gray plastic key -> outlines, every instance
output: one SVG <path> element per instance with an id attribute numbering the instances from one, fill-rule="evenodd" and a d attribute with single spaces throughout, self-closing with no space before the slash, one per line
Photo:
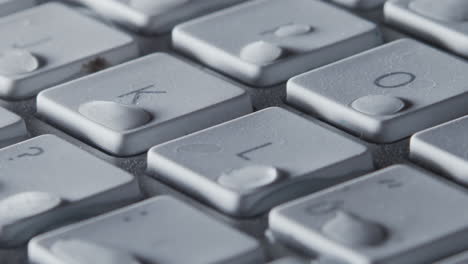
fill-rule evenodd
<path id="1" fill-rule="evenodd" d="M 12 14 L 18 11 L 32 7 L 36 4 L 36 0 L 0 0 L 0 17 Z"/>
<path id="2" fill-rule="evenodd" d="M 28 134 L 24 120 L 19 116 L 12 112 L 0 106 L 0 148 L 10 144 L 26 138 Z"/>
<path id="3" fill-rule="evenodd" d="M 463 0 L 390 0 L 385 3 L 384 12 L 386 22 L 402 29 L 415 35 L 426 39 L 444 47 L 451 51 L 468 58 L 468 1 Z"/>
<path id="4" fill-rule="evenodd" d="M 93 219 L 53 231 L 35 238 L 29 243 L 28 253 L 31 261 L 38 264 L 75 264 L 65 259 L 77 259 L 85 261 L 80 263 L 94 263 L 95 258 L 107 253 L 101 249 L 118 251 L 126 254 L 126 259 L 133 259 L 132 263 L 163 264 L 180 264 L 184 263 L 197 264 L 255 264 L 262 263 L 263 255 L 259 243 L 254 239 L 212 219 L 198 211 L 173 198 L 160 196 Z M 98 264 L 118 264 L 114 262 L 106 263 L 100 262 Z M 128 264 L 131 262 L 119 263 Z"/>
<path id="5" fill-rule="evenodd" d="M 333 2 L 346 7 L 354 9 L 365 10 L 369 10 L 377 8 L 381 6 L 385 3 L 386 0 L 326 0 L 332 2 Z"/>
<path id="6" fill-rule="evenodd" d="M 452 178 L 455 180 L 464 184 L 468 184 L 468 151 L 467 153 L 468 136 L 466 132 L 468 129 L 468 116 L 467 116 L 415 134 L 411 139 L 410 144 L 410 157 L 415 161 L 429 168 Z"/>
<path id="7" fill-rule="evenodd" d="M 373 142 L 384 143 L 393 142 L 410 136 L 416 132 L 467 114 L 466 100 L 468 100 L 468 91 L 466 73 L 468 69 L 468 64 L 464 61 L 413 40 L 402 39 L 369 51 L 293 78 L 287 84 L 287 101 L 291 104 L 303 109 L 355 134 Z"/>
<path id="8" fill-rule="evenodd" d="M 170 31 L 175 25 L 201 15 L 208 13 L 245 1 L 246 0 L 218 0 L 214 1 L 206 0 L 118 0 L 75 0 L 73 1 L 81 3 L 91 8 L 105 17 L 138 32 L 149 34 L 161 34 Z"/>
<path id="9" fill-rule="evenodd" d="M 369 171 L 373 168 L 371 155 L 365 146 L 338 135 L 314 123 L 283 109 L 273 107 L 255 113 L 152 148 L 148 154 L 148 170 L 156 177 L 172 183 L 223 211 L 229 214 L 245 217 L 262 213 L 276 205 L 299 196 L 320 190 Z"/>
<path id="10" fill-rule="evenodd" d="M 155 145 L 251 112 L 252 108 L 249 96 L 244 90 L 235 85 L 211 75 L 170 55 L 159 53 L 142 58 L 79 80 L 74 81 L 40 93 L 37 100 L 38 113 L 50 121 L 65 128 L 72 133 L 87 140 L 113 154 L 120 155 L 134 155 L 145 151 Z"/>
<path id="11" fill-rule="evenodd" d="M 0 247 L 19 245 L 38 233 L 67 222 L 78 220 L 101 213 L 136 200 L 140 197 L 139 187 L 133 176 L 113 166 L 106 163 L 78 148 L 52 135 L 44 135 L 0 150 Z"/>
<path id="12" fill-rule="evenodd" d="M 468 193 L 465 189 L 428 172 L 410 166 L 396 165 L 281 206 L 270 212 L 269 225 L 275 236 L 286 243 L 323 254 L 336 257 L 353 264 L 426 264 L 468 248 L 468 212 L 464 209 L 468 201 Z"/>
<path id="13" fill-rule="evenodd" d="M 20 99 L 33 96 L 40 91 L 60 83 L 79 77 L 106 67 L 120 63 L 138 56 L 138 50 L 135 42 L 127 35 L 100 23 L 58 3 L 50 3 L 31 8 L 0 19 L 0 81 L 0 97 L 11 99 Z"/>
<path id="14" fill-rule="evenodd" d="M 192 56 L 211 67 L 230 75 L 247 83 L 258 86 L 268 86 L 284 81 L 293 76 L 306 71 L 329 63 L 373 47 L 381 43 L 381 37 L 376 25 L 321 1 L 299 0 L 260 0 L 250 2 L 207 16 L 179 25 L 173 31 L 173 44 L 175 48 Z"/>

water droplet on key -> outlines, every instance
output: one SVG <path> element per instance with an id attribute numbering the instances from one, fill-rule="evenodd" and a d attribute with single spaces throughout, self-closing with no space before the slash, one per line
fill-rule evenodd
<path id="1" fill-rule="evenodd" d="M 223 173 L 218 179 L 218 182 L 220 185 L 229 189 L 240 191 L 251 191 L 273 184 L 281 179 L 282 173 L 276 168 L 270 166 L 258 165 L 251 165 L 238 169 Z"/>
<path id="2" fill-rule="evenodd" d="M 342 211 L 338 211 L 335 216 L 322 226 L 322 232 L 329 238 L 337 242 L 352 246 L 373 246 L 382 243 L 386 238 L 386 231 L 382 226 L 376 223 L 369 221 L 363 219 L 350 213 Z"/>
<path id="3" fill-rule="evenodd" d="M 140 264 L 140 262 L 131 255 L 119 249 L 118 250 L 103 246 L 93 242 L 89 241 L 75 239 L 73 240 L 59 240 L 51 246 L 51 252 L 59 259 L 63 261 L 63 263 L 78 264 L 88 264 L 92 263 L 107 264 Z"/>
<path id="4" fill-rule="evenodd" d="M 280 58 L 283 54 L 283 49 L 276 45 L 268 42 L 262 41 L 257 41 L 252 43 L 251 43 L 242 48 L 240 55 L 241 59 L 245 60 L 245 61 L 253 63 L 257 65 L 264 65 L 272 63 Z"/>
<path id="5" fill-rule="evenodd" d="M 60 205 L 62 201 L 61 198 L 53 194 L 41 192 L 24 192 L 6 198 L 0 201 L 0 230 L 5 226 L 16 222 L 20 220 L 34 216 L 43 213 L 52 209 Z"/>
<path id="6" fill-rule="evenodd" d="M 182 5 L 186 4 L 191 0 L 130 0 L 129 6 L 130 6 L 135 9 L 143 12 L 149 14 L 158 14 L 163 13 Z"/>
<path id="7" fill-rule="evenodd" d="M 137 106 L 127 105 L 109 101 L 93 101 L 81 105 L 78 111 L 84 116 L 93 121 L 116 131 L 123 131 L 137 128 L 148 123 L 153 119 L 152 115 L 142 108 Z"/>
<path id="8" fill-rule="evenodd" d="M 414 11 L 422 15 L 435 19 L 443 21 L 456 22 L 462 22 L 468 20 L 468 0 L 414 0 L 409 3 L 409 8 Z"/>
<path id="9" fill-rule="evenodd" d="M 25 50 L 19 49 L 11 49 L 0 52 L 0 74 L 11 75 L 23 74 L 33 72 L 39 68 L 39 60 L 34 55 L 29 52 Z"/>
<path id="10" fill-rule="evenodd" d="M 405 103 L 400 99 L 392 96 L 380 95 L 369 95 L 356 99 L 351 105 L 352 108 L 360 112 L 371 115 L 380 116 L 390 115 L 395 114 L 402 110 L 405 106 Z"/>
<path id="11" fill-rule="evenodd" d="M 275 35 L 279 37 L 285 37 L 302 35 L 308 33 L 312 30 L 311 26 L 304 24 L 288 24 L 290 25 L 285 25 L 280 27 L 275 31 Z"/>

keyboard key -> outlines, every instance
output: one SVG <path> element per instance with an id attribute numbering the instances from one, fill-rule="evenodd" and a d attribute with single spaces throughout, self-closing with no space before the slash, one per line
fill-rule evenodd
<path id="1" fill-rule="evenodd" d="M 343 6 L 344 6 L 348 8 L 364 10 L 369 10 L 377 8 L 381 6 L 385 3 L 386 0 L 327 0 Z"/>
<path id="2" fill-rule="evenodd" d="M 12 112 L 0 106 L 0 147 L 3 147 L 21 140 L 27 138 L 28 134 L 24 120 L 19 116 Z"/>
<path id="3" fill-rule="evenodd" d="M 160 196 L 133 205 L 114 212 L 50 232 L 35 238 L 29 244 L 29 252 L 30 261 L 39 264 L 47 264 L 51 262 L 63 264 L 88 263 L 111 264 L 117 263 L 134 264 L 138 263 L 157 264 L 187 263 L 196 264 L 216 263 L 223 264 L 250 264 L 263 263 L 263 255 L 259 243 L 252 238 L 212 219 L 198 211 L 170 197 Z M 124 258 L 128 262 L 121 262 Z"/>
<path id="4" fill-rule="evenodd" d="M 55 3 L 50 3 L 31 8 L 0 19 L 0 74 L 0 97 L 8 99 L 21 99 L 31 97 L 41 91 L 54 85 L 74 79 L 112 65 L 132 59 L 138 55 L 138 49 L 136 43 L 128 36 L 81 14 L 61 4 Z"/>
<path id="5" fill-rule="evenodd" d="M 466 132 L 468 128 L 468 118 L 467 116 L 441 125 L 418 133 L 411 138 L 410 145 L 410 158 L 439 173 L 441 173 L 463 184 L 468 184 L 468 154 L 465 143 L 468 139 Z"/>
<path id="6" fill-rule="evenodd" d="M 135 179 L 129 174 L 96 158 L 80 149 L 52 135 L 47 135 L 31 139 L 0 150 L 0 165 L 2 172 L 0 176 L 0 247 L 20 245 L 36 234 L 58 225 L 92 216 L 126 204 L 136 200 L 140 197 L 139 187 Z"/>
<path id="7" fill-rule="evenodd" d="M 378 28 L 372 23 L 364 20 L 321 1 L 299 0 L 286 1 L 280 0 L 259 0 L 246 3 L 234 8 L 224 10 L 177 26 L 173 31 L 173 44 L 175 48 L 192 56 L 213 68 L 249 84 L 259 86 L 269 86 L 284 81 L 293 76 L 306 71 L 335 61 L 373 47 L 381 43 L 381 38 Z M 348 27 L 342 25 L 354 25 Z"/>
<path id="8" fill-rule="evenodd" d="M 42 92 L 37 99 L 38 113 L 50 121 L 66 129 L 71 133 L 89 141 L 112 154 L 128 156 L 141 153 L 155 145 L 234 118 L 251 112 L 252 108 L 249 96 L 244 90 L 235 85 L 211 75 L 195 67 L 166 54 L 154 54 L 64 85 Z"/>
<path id="9" fill-rule="evenodd" d="M 381 143 L 390 143 L 406 138 L 419 131 L 464 115 L 468 113 L 465 102 L 468 98 L 465 74 L 468 70 L 468 63 L 418 42 L 407 39 L 402 39 L 385 45 L 375 49 L 352 57 L 293 78 L 287 84 L 287 101 L 291 104 L 370 141 Z"/>
<path id="10" fill-rule="evenodd" d="M 175 25 L 193 18 L 245 1 L 246 0 L 218 0 L 214 1 L 196 0 L 102 0 L 98 1 L 92 0 L 74 0 L 91 8 L 105 17 L 131 29 L 138 32 L 146 34 L 161 34 L 166 33 L 172 29 Z"/>
<path id="11" fill-rule="evenodd" d="M 148 154 L 148 171 L 158 178 L 173 184 L 224 212 L 235 216 L 248 217 L 262 213 L 281 203 L 325 188 L 372 170 L 373 166 L 371 154 L 366 147 L 339 135 L 286 110 L 273 107 L 255 113 L 193 134 L 152 148 Z"/>
<path id="12" fill-rule="evenodd" d="M 269 216 L 269 226 L 277 238 L 287 244 L 341 259 L 350 263 L 388 264 L 393 263 L 405 264 L 430 263 L 445 256 L 453 254 L 468 247 L 468 213 L 464 209 L 468 200 L 468 194 L 464 189 L 428 172 L 405 165 L 396 165 L 281 206 L 273 210 Z"/>
<path id="13" fill-rule="evenodd" d="M 0 0 L 0 17 L 12 14 L 18 11 L 32 7 L 36 4 L 36 0 Z"/>
<path id="14" fill-rule="evenodd" d="M 449 50 L 462 56 L 468 57 L 468 26 L 468 2 L 464 0 L 447 0 L 443 1 L 437 0 L 389 0 L 386 4 L 384 10 L 385 19 L 388 23 L 413 34 L 435 43 Z"/>

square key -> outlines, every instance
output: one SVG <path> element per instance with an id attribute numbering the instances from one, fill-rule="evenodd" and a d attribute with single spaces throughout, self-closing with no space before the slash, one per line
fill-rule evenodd
<path id="1" fill-rule="evenodd" d="M 285 81 L 293 76 L 371 48 L 381 43 L 381 35 L 376 25 L 372 23 L 331 5 L 320 1 L 300 0 L 259 0 L 249 2 L 223 11 L 178 25 L 173 31 L 173 44 L 175 48 L 192 56 L 211 67 L 249 84 L 257 86 L 269 86 Z"/>
<path id="2" fill-rule="evenodd" d="M 468 185 L 468 154 L 467 150 L 468 144 L 468 115 L 456 120 L 425 130 L 414 135 L 410 141 L 410 157 L 415 161 L 422 164 L 430 169 L 443 174 L 463 184 Z"/>
<path id="3" fill-rule="evenodd" d="M 287 84 L 287 102 L 370 141 L 381 143 L 390 143 L 406 138 L 419 131 L 464 115 L 468 113 L 466 103 L 468 96 L 467 76 L 468 64 L 460 59 L 413 40 L 402 39 L 352 57 L 293 78 Z"/>
<path id="4" fill-rule="evenodd" d="M 59 3 L 52 3 L 42 5 L 19 12 L 12 15 L 0 18 L 0 49 L 0 97 L 11 99 L 20 99 L 32 97 L 40 91 L 50 87 L 82 76 L 109 66 L 121 63 L 138 56 L 138 49 L 136 43 L 127 35 L 79 13 Z"/>
<path id="5" fill-rule="evenodd" d="M 196 17 L 245 1 L 246 0 L 218 0 L 214 1 L 206 0 L 97 0 L 74 0 L 83 4 L 101 14 L 106 18 L 116 22 L 133 30 L 139 32 L 146 34 L 160 34 L 168 32 L 176 25 Z"/>
<path id="6" fill-rule="evenodd" d="M 159 53 L 147 56 L 78 80 L 45 91 L 39 94 L 37 101 L 38 113 L 51 122 L 113 154 L 123 156 L 135 155 L 143 152 L 155 145 L 223 122 L 251 112 L 252 108 L 250 98 L 243 89 L 231 83 L 209 74 L 198 68 L 166 54 Z"/>
<path id="7" fill-rule="evenodd" d="M 466 208 L 468 201 L 468 192 L 463 188 L 435 175 L 417 168 L 404 165 L 396 165 L 278 207 L 271 212 L 269 218 L 269 227 L 278 239 L 292 246 L 297 246 L 307 250 L 339 258 L 348 263 L 357 264 L 426 264 L 468 248 L 468 212 Z"/>
<path id="8" fill-rule="evenodd" d="M 0 106 L 0 147 L 2 147 L 19 140 L 24 139 L 28 136 L 28 134 L 24 120 L 16 114 Z"/>
<path id="9" fill-rule="evenodd" d="M 0 17 L 12 14 L 18 11 L 32 7 L 36 4 L 36 0 L 0 0 Z"/>
<path id="10" fill-rule="evenodd" d="M 220 264 L 255 264 L 264 263 L 260 245 L 256 240 L 213 219 L 175 199 L 167 196 L 159 196 L 89 220 L 50 232 L 35 238 L 29 243 L 28 254 L 31 262 L 39 264 L 65 264 L 80 263 L 113 264 Z"/>
<path id="11" fill-rule="evenodd" d="M 386 22 L 403 30 L 415 35 L 426 39 L 464 57 L 468 57 L 468 1 L 464 0 L 388 0 L 384 7 L 384 14 Z"/>
<path id="12" fill-rule="evenodd" d="M 169 182 L 226 213 L 241 217 L 248 217 L 260 214 L 281 203 L 328 187 L 372 170 L 373 164 L 371 155 L 366 147 L 288 111 L 281 108 L 273 107 L 249 115 L 199 132 L 152 148 L 148 154 L 148 171 L 159 179 Z"/>
<path id="13" fill-rule="evenodd" d="M 46 230 L 71 221 L 81 220 L 129 203 L 140 198 L 139 186 L 133 176 L 118 168 L 106 163 L 86 152 L 52 135 L 45 135 L 28 140 L 0 150 L 0 247 L 18 246 L 37 234 Z"/>

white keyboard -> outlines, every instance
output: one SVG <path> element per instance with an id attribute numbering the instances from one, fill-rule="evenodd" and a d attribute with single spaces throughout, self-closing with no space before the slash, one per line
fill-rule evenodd
<path id="1" fill-rule="evenodd" d="M 445 264 L 468 264 L 468 216 L 465 207 L 468 202 L 468 61 L 468 0 L 205 0 L 0 0 L 0 221 L 0 264 Z"/>

